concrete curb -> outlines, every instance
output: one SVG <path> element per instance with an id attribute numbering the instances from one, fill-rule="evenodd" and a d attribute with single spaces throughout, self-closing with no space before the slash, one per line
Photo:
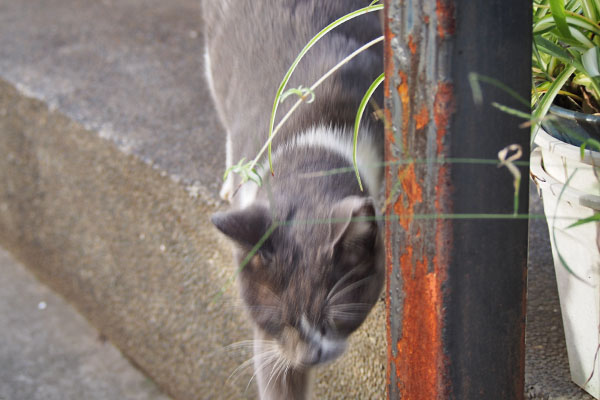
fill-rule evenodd
<path id="1" fill-rule="evenodd" d="M 202 78 L 199 2 L 183 0 L 168 2 L 132 0 L 89 3 L 76 0 L 38 0 L 34 3 L 0 2 L 0 154 L 0 210 L 0 242 L 40 278 L 76 306 L 83 315 L 168 393 L 178 399 L 234 399 L 255 397 L 254 385 L 245 390 L 252 371 L 243 371 L 238 378 L 229 376 L 250 354 L 224 350 L 227 345 L 251 337 L 249 327 L 237 304 L 229 246 L 207 219 L 221 205 L 216 197 L 224 158 L 221 137 Z M 315 395 L 319 398 L 384 398 L 385 389 L 385 332 L 381 301 L 344 358 L 318 372 Z M 222 296 L 217 296 L 222 287 L 228 288 Z"/>
<path id="2" fill-rule="evenodd" d="M 111 343 L 103 339 L 93 327 L 67 303 L 55 293 L 40 283 L 27 271 L 10 257 L 4 249 L 0 248 L 0 268 L 3 278 L 0 282 L 0 322 L 2 337 L 0 344 L 0 399 L 21 400 L 66 400 L 73 399 L 104 400 L 111 399 L 134 400 L 169 400 L 158 389 L 154 383 L 133 367 Z"/>

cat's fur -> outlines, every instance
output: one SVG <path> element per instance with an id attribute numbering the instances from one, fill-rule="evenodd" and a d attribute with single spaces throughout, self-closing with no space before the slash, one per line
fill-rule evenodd
<path id="1" fill-rule="evenodd" d="M 232 203 L 232 211 L 213 215 L 213 224 L 235 243 L 235 256 L 239 264 L 275 222 L 294 220 L 298 223 L 278 225 L 239 274 L 240 292 L 255 328 L 254 365 L 261 399 L 304 399 L 310 396 L 310 367 L 333 360 L 344 352 L 347 337 L 359 327 L 379 297 L 384 278 L 381 228 L 375 220 L 376 208 L 373 199 L 378 196 L 381 177 L 382 125 L 366 114 L 360 134 L 358 162 L 365 190 L 361 192 L 353 172 L 330 174 L 321 172 L 352 166 L 352 130 L 359 102 L 370 84 L 383 70 L 381 47 L 375 46 L 358 56 L 316 90 L 314 103 L 302 106 L 288 121 L 273 143 L 274 177 L 262 166 L 263 186 L 246 182 L 238 191 L 239 177 L 230 178 L 224 185 L 220 195 Z M 227 167 L 241 159 L 252 160 L 267 138 L 269 118 L 275 93 L 285 73 L 303 47 L 316 33 L 335 19 L 369 4 L 371 0 L 204 0 L 207 78 L 221 120 L 227 131 Z M 377 14 L 366 14 L 337 28 L 313 47 L 295 71 L 287 87 L 310 86 L 339 61 L 362 45 L 382 34 Z M 279 119 L 296 99 L 288 99 L 278 108 Z"/>

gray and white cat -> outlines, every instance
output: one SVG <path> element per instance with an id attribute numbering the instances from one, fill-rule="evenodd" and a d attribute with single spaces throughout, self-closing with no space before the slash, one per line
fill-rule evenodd
<path id="1" fill-rule="evenodd" d="M 383 70 L 381 47 L 372 47 L 350 62 L 316 90 L 314 103 L 302 105 L 291 117 L 273 142 L 273 177 L 263 165 L 263 186 L 250 182 L 240 186 L 240 178 L 231 174 L 223 186 L 221 196 L 232 203 L 232 210 L 212 216 L 213 224 L 234 242 L 236 261 L 240 264 L 275 222 L 279 224 L 239 273 L 240 293 L 254 326 L 254 366 L 261 399 L 307 399 L 310 395 L 310 368 L 332 360 L 344 353 L 348 336 L 360 326 L 379 297 L 384 279 L 382 229 L 375 220 L 376 210 L 374 201 L 380 189 L 383 133 L 382 124 L 367 117 L 360 131 L 358 164 L 365 191 L 360 191 L 354 173 L 327 173 L 334 170 L 352 167 L 352 140 L 354 120 L 359 103 L 370 84 Z M 275 93 L 285 73 L 305 44 L 321 29 L 339 17 L 369 4 L 371 0 L 204 0 L 206 52 L 205 56 L 207 77 L 220 119 L 227 131 L 227 167 L 241 159 L 252 160 L 266 140 L 270 115 Z M 339 61 L 362 45 L 381 35 L 380 18 L 371 12 L 337 28 L 315 45 L 301 62 L 287 87 L 310 86 Z M 294 101 L 288 100 L 279 107 L 278 116 L 284 115 Z"/>

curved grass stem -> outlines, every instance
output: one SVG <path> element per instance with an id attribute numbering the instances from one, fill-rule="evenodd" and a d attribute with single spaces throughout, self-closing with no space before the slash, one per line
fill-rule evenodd
<path id="1" fill-rule="evenodd" d="M 358 182 L 361 191 L 363 191 L 363 188 L 361 180 L 357 163 L 357 150 L 358 134 L 363 113 L 369 100 L 374 92 L 381 83 L 385 78 L 385 73 L 381 73 L 370 86 L 365 94 L 362 99 L 358 109 L 355 121 L 354 129 L 353 144 L 353 163 L 354 169 Z"/>
<path id="2" fill-rule="evenodd" d="M 273 105 L 272 112 L 269 124 L 269 139 L 267 143 L 268 150 L 269 166 L 272 174 L 273 173 L 271 151 L 272 137 L 274 133 L 274 124 L 277 108 L 282 94 L 293 72 L 304 55 L 323 37 L 329 32 L 338 26 L 354 18 L 367 13 L 384 9 L 384 5 L 373 2 L 368 6 L 345 15 L 333 22 L 323 29 L 311 39 L 298 55 L 285 75 L 277 91 Z"/>
<path id="3" fill-rule="evenodd" d="M 355 57 L 367 49 L 376 44 L 383 41 L 385 37 L 381 36 L 365 44 L 343 59 L 333 67 L 313 84 L 309 89 L 312 92 L 328 78 L 343 66 Z M 301 96 L 273 130 L 268 139 L 250 165 L 250 169 L 254 168 L 266 150 L 270 148 L 272 141 L 281 128 L 284 124 L 296 110 L 306 99 Z M 269 162 L 271 170 L 272 171 L 271 159 Z M 276 100 L 279 101 L 279 95 Z M 269 154 L 270 156 L 270 149 Z"/>

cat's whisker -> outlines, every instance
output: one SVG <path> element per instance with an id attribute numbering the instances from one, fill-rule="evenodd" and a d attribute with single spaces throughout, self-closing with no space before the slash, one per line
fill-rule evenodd
<path id="1" fill-rule="evenodd" d="M 351 284 L 347 285 L 347 286 L 340 290 L 329 299 L 329 302 L 333 303 L 336 299 L 353 290 L 354 290 L 369 281 L 372 278 L 369 276 L 367 277 L 359 280 Z"/>
<path id="2" fill-rule="evenodd" d="M 345 303 L 343 304 L 335 304 L 329 306 L 326 312 L 327 317 L 330 321 L 336 318 L 350 321 L 351 320 L 362 317 L 364 313 L 369 311 L 371 309 L 371 305 L 366 303 Z"/>
<path id="3" fill-rule="evenodd" d="M 263 361 L 263 363 L 257 366 L 258 365 L 255 365 L 254 372 L 250 379 L 249 380 L 244 391 L 245 394 L 247 391 L 252 381 L 257 375 L 258 373 L 262 371 L 262 365 L 263 365 L 268 361 L 270 360 L 270 357 L 267 361 Z"/>
<path id="4" fill-rule="evenodd" d="M 244 393 L 247 391 L 253 379 L 261 372 L 265 365 L 268 365 L 268 363 L 273 361 L 272 358 L 268 358 L 268 359 L 258 366 L 255 366 L 255 369 L 253 374 L 249 380 L 244 391 Z"/>
<path id="5" fill-rule="evenodd" d="M 228 382 L 230 381 L 232 377 L 241 375 L 242 372 L 247 368 L 254 364 L 255 360 L 266 355 L 268 356 L 270 355 L 274 355 L 277 351 L 276 349 L 272 349 L 261 353 L 253 355 L 254 356 L 245 361 L 236 368 L 230 375 L 227 379 L 227 383 Z"/>
<path id="6" fill-rule="evenodd" d="M 268 366 L 275 362 L 278 357 L 274 348 L 273 353 L 268 355 L 260 362 L 254 364 L 254 372 L 248 381 L 248 384 L 246 384 L 246 388 L 244 389 L 244 393 L 246 393 L 252 382 L 252 380 Z M 255 360 L 265 354 L 263 353 L 254 356 Z"/>
<path id="7" fill-rule="evenodd" d="M 330 312 L 330 314 L 333 318 L 338 319 L 346 320 L 347 321 L 351 321 L 362 316 L 362 314 L 349 312 L 337 311 L 338 312 L 334 311 Z"/>
<path id="8" fill-rule="evenodd" d="M 353 268 L 342 276 L 342 278 L 336 282 L 329 292 L 326 298 L 326 302 L 330 300 L 331 296 L 333 296 L 338 288 L 348 279 L 357 268 L 356 266 L 355 268 Z"/>
<path id="9" fill-rule="evenodd" d="M 367 303 L 346 303 L 344 304 L 337 304 L 329 306 L 330 311 L 331 310 L 340 311 L 353 311 L 351 310 L 360 311 L 365 311 L 370 309 L 371 305 Z"/>
<path id="10" fill-rule="evenodd" d="M 255 371 L 249 380 L 244 392 L 245 393 L 250 385 L 253 379 L 267 367 L 275 362 L 279 359 L 279 351 L 275 343 L 268 345 L 269 349 L 257 354 L 253 358 L 253 360 L 259 360 L 264 357 L 263 361 L 255 365 Z M 275 342 L 273 341 L 265 341 L 268 342 Z"/>
<path id="11" fill-rule="evenodd" d="M 280 364 L 279 365 L 275 378 L 276 381 L 280 379 L 281 378 L 286 368 L 287 362 L 287 360 L 283 359 L 282 359 Z"/>
<path id="12" fill-rule="evenodd" d="M 244 370 L 252 365 L 254 361 L 254 357 L 251 357 L 251 358 L 245 361 L 233 370 L 232 372 L 226 380 L 227 384 L 228 383 L 232 381 L 235 380 L 234 376 L 239 376 L 243 370 Z"/>
<path id="13" fill-rule="evenodd" d="M 279 358 L 271 358 L 269 361 L 269 363 L 266 363 L 259 368 L 256 374 L 261 373 L 267 368 L 265 367 L 271 366 L 271 372 L 273 369 L 275 364 L 278 362 Z M 266 386 L 265 387 L 265 393 L 268 389 L 268 386 L 270 382 L 270 378 Z"/>
<path id="14" fill-rule="evenodd" d="M 291 360 L 288 360 L 286 364 L 285 372 L 284 376 L 284 380 L 288 380 L 287 379 L 288 374 L 292 368 L 292 364 Z"/>
<path id="15" fill-rule="evenodd" d="M 278 357 L 275 363 L 271 369 L 270 376 L 266 386 L 265 387 L 265 392 L 268 392 L 268 389 L 270 385 L 274 378 L 278 375 L 277 372 L 282 364 L 285 360 L 283 357 Z"/>
<path id="16" fill-rule="evenodd" d="M 274 345 L 277 343 L 273 340 L 265 340 L 251 339 L 249 340 L 244 340 L 237 342 L 235 342 L 224 347 L 223 349 L 226 350 L 241 348 L 246 347 L 253 348 L 255 344 L 260 344 L 264 346 Z"/>

